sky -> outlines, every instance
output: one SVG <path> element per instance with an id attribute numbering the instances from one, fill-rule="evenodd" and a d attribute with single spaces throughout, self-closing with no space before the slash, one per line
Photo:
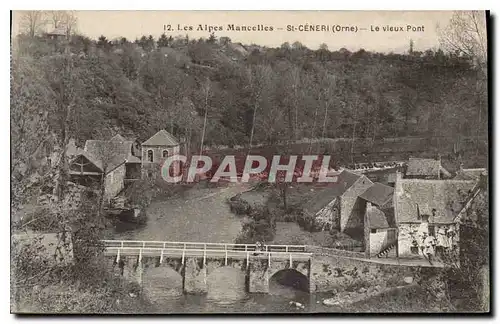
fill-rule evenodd
<path id="1" fill-rule="evenodd" d="M 206 25 L 222 26 L 224 30 L 214 32 L 217 37 L 226 36 L 235 42 L 273 47 L 279 46 L 285 42 L 291 43 L 298 41 L 310 48 L 315 49 L 322 43 L 327 44 L 330 50 L 346 48 L 352 51 L 362 49 L 381 52 L 403 52 L 408 50 L 412 38 L 415 50 L 435 49 L 439 47 L 437 26 L 445 27 L 448 23 L 453 11 L 77 11 L 78 23 L 78 32 L 95 39 L 102 35 L 110 39 L 122 37 L 132 40 L 143 35 L 152 35 L 156 38 L 162 34 L 167 25 L 171 25 L 172 31 L 166 31 L 167 36 L 187 35 L 191 38 L 208 37 L 209 31 L 177 31 L 179 24 L 181 28 L 192 26 L 195 30 L 199 24 Z M 273 31 L 227 31 L 227 24 L 273 27 Z M 299 25 L 327 25 L 331 31 L 298 31 Z M 18 34 L 20 11 L 13 12 L 12 26 L 14 34 Z M 332 25 L 353 28 L 357 28 L 357 32 L 352 31 L 332 32 Z M 403 27 L 403 31 L 392 32 L 382 30 L 386 27 Z M 295 26 L 296 31 L 287 31 L 287 25 Z M 408 26 L 416 27 L 416 31 L 407 30 Z M 378 27 L 380 31 L 372 31 Z"/>

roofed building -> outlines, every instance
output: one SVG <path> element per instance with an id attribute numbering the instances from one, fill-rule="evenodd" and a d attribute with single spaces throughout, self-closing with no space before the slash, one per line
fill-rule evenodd
<path id="1" fill-rule="evenodd" d="M 359 196 L 366 203 L 366 211 L 364 227 L 365 245 L 371 248 L 365 250 L 367 257 L 374 256 L 379 256 L 382 252 L 387 251 L 393 248 L 397 241 L 396 231 L 397 227 L 395 223 L 393 203 L 393 196 L 394 188 L 380 183 L 375 183 Z"/>
<path id="2" fill-rule="evenodd" d="M 363 233 L 364 204 L 359 198 L 360 194 L 373 184 L 366 176 L 358 174 L 345 170 L 338 175 L 337 181 L 321 191 L 304 206 L 304 213 L 314 217 L 316 223 L 321 225 L 325 229 L 334 228 L 353 236 L 362 237 Z"/>
<path id="3" fill-rule="evenodd" d="M 104 184 L 105 188 L 105 200 L 109 201 L 123 190 L 125 186 L 126 180 L 140 179 L 140 169 L 141 163 L 140 159 L 136 156 L 139 152 L 134 140 L 126 140 L 120 135 L 116 135 L 110 141 L 102 140 L 86 140 L 84 150 L 71 146 L 70 176 L 73 182 L 88 186 L 100 183 L 101 177 L 105 176 Z"/>
<path id="4" fill-rule="evenodd" d="M 160 174 L 163 163 L 167 157 L 180 154 L 180 144 L 176 138 L 165 130 L 160 130 L 150 138 L 142 144 L 142 178 L 157 178 Z M 177 168 L 178 164 L 174 164 L 174 170 Z"/>
<path id="5" fill-rule="evenodd" d="M 417 158 L 410 158 L 407 164 L 407 170 L 406 168 L 405 178 L 412 179 L 437 179 L 448 178 L 452 175 L 442 166 L 440 158 L 436 159 Z"/>
<path id="6" fill-rule="evenodd" d="M 60 27 L 55 28 L 51 31 L 45 34 L 50 38 L 56 40 L 65 39 L 67 38 L 67 34 L 66 29 L 64 26 L 60 26 Z"/>
<path id="7" fill-rule="evenodd" d="M 451 249 L 458 247 L 458 233 L 455 218 L 463 208 L 470 193 L 477 181 L 459 180 L 436 180 L 414 179 L 403 179 L 398 172 L 394 194 L 394 204 L 398 233 L 398 250 L 400 256 L 419 256 L 436 255 L 435 246 Z M 434 243 L 426 243 L 433 238 Z"/>

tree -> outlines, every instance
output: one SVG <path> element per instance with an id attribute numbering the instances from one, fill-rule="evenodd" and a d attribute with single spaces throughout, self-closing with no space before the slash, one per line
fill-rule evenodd
<path id="1" fill-rule="evenodd" d="M 46 26 L 47 20 L 46 14 L 42 11 L 23 11 L 21 15 L 20 22 L 20 27 L 23 32 L 32 38 L 42 32 L 44 27 Z"/>
<path id="2" fill-rule="evenodd" d="M 67 38 L 69 38 L 76 28 L 78 19 L 77 18 L 76 12 L 72 11 L 49 11 L 49 16 L 54 28 L 63 27 L 65 31 Z"/>
<path id="3" fill-rule="evenodd" d="M 103 35 L 101 35 L 98 39 L 97 43 L 97 47 L 101 48 L 105 50 L 109 50 L 111 46 L 111 42 Z"/>
<path id="4" fill-rule="evenodd" d="M 475 86 L 475 90 L 479 102 L 476 127 L 477 131 L 476 149 L 479 153 L 479 139 L 480 129 L 484 128 L 487 120 L 484 116 L 488 115 L 484 111 L 487 106 L 487 46 L 486 23 L 486 13 L 483 11 L 458 11 L 453 14 L 448 25 L 443 29 L 438 29 L 441 45 L 450 52 L 465 56 L 476 65 L 481 76 L 477 81 Z"/>
<path id="5" fill-rule="evenodd" d="M 252 104 L 253 108 L 249 142 L 249 153 L 251 149 L 253 142 L 256 125 L 257 112 L 262 105 L 263 101 L 268 99 L 268 97 L 264 95 L 265 92 L 270 90 L 272 70 L 270 66 L 264 65 L 260 65 L 253 68 L 251 67 L 247 69 L 247 75 Z"/>
<path id="6" fill-rule="evenodd" d="M 205 102 L 204 109 L 204 116 L 203 127 L 200 144 L 200 156 L 202 155 L 204 142 L 205 138 L 205 134 L 207 122 L 208 109 L 209 107 L 208 102 L 210 94 L 210 80 L 207 78 L 206 82 L 202 85 L 202 90 L 204 97 L 204 104 Z"/>
<path id="7" fill-rule="evenodd" d="M 490 248 L 489 243 L 489 237 L 490 233 L 489 224 L 489 196 L 488 185 L 486 176 L 482 176 L 475 190 L 470 194 L 464 197 L 464 201 L 473 197 L 469 204 L 465 209 L 460 221 L 460 244 L 459 251 L 451 251 L 444 255 L 444 263 L 448 266 L 451 276 L 451 284 L 461 288 L 466 294 L 469 289 L 472 293 L 469 298 L 467 308 L 472 311 L 488 311 L 490 298 L 489 294 L 490 288 L 488 280 L 490 268 L 489 253 Z"/>
<path id="8" fill-rule="evenodd" d="M 157 42 L 158 47 L 168 47 L 169 45 L 169 40 L 166 36 L 164 32 L 159 38 Z"/>
<path id="9" fill-rule="evenodd" d="M 486 72 L 487 52 L 486 17 L 485 11 L 458 11 L 453 13 L 453 15 L 448 25 L 444 28 L 438 30 L 440 41 L 444 48 L 453 53 L 457 52 L 471 59 Z"/>

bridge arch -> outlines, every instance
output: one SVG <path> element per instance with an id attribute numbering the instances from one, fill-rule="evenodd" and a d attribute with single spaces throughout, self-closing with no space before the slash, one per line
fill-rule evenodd
<path id="1" fill-rule="evenodd" d="M 221 303 L 228 302 L 245 298 L 246 286 L 246 273 L 240 269 L 233 266 L 224 266 L 213 269 L 207 276 L 207 298 Z"/>
<path id="2" fill-rule="evenodd" d="M 310 281 L 307 275 L 296 269 L 288 268 L 276 271 L 272 274 L 270 274 L 269 279 L 269 284 L 270 288 L 277 285 L 289 287 L 298 290 L 308 292 L 309 290 Z"/>
<path id="3" fill-rule="evenodd" d="M 161 264 L 154 264 L 144 267 L 142 275 L 142 285 L 144 292 L 154 298 L 152 299 L 159 299 L 173 297 L 177 297 L 183 294 L 183 275 L 173 267 L 167 263 L 163 263 Z"/>

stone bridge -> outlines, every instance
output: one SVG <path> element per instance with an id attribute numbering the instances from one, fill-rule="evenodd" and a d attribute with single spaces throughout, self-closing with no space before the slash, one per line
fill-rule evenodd
<path id="1" fill-rule="evenodd" d="M 210 275 L 222 268 L 231 268 L 241 272 L 245 276 L 246 290 L 253 293 L 269 293 L 269 283 L 271 278 L 279 273 L 291 276 L 300 286 L 302 290 L 314 291 L 315 287 L 311 272 L 312 253 L 306 252 L 306 246 L 286 245 L 265 245 L 257 252 L 257 245 L 247 244 L 235 244 L 213 243 L 141 241 L 122 241 L 104 240 L 105 254 L 109 259 L 111 267 L 121 275 L 143 285 L 143 279 L 149 276 L 159 277 L 166 276 L 168 272 L 173 270 L 178 273 L 184 293 L 206 293 L 210 282 Z"/>
<path id="2" fill-rule="evenodd" d="M 409 260 L 385 258 L 363 259 L 360 253 L 350 253 L 319 247 L 295 245 L 265 245 L 258 252 L 256 245 L 247 244 L 179 242 L 139 241 L 108 241 L 103 241 L 105 246 L 105 255 L 109 262 L 109 266 L 117 273 L 144 286 L 157 290 L 168 289 L 164 282 L 173 275 L 177 289 L 189 294 L 204 294 L 219 284 L 215 278 L 224 278 L 228 272 L 236 273 L 245 278 L 245 292 L 256 293 L 268 293 L 270 289 L 270 282 L 275 281 L 282 284 L 291 285 L 298 289 L 311 292 L 330 291 L 334 289 L 350 289 L 367 283 L 383 286 L 388 282 L 401 283 L 405 277 L 412 276 L 422 270 L 441 266 L 426 264 L 425 260 Z"/>

